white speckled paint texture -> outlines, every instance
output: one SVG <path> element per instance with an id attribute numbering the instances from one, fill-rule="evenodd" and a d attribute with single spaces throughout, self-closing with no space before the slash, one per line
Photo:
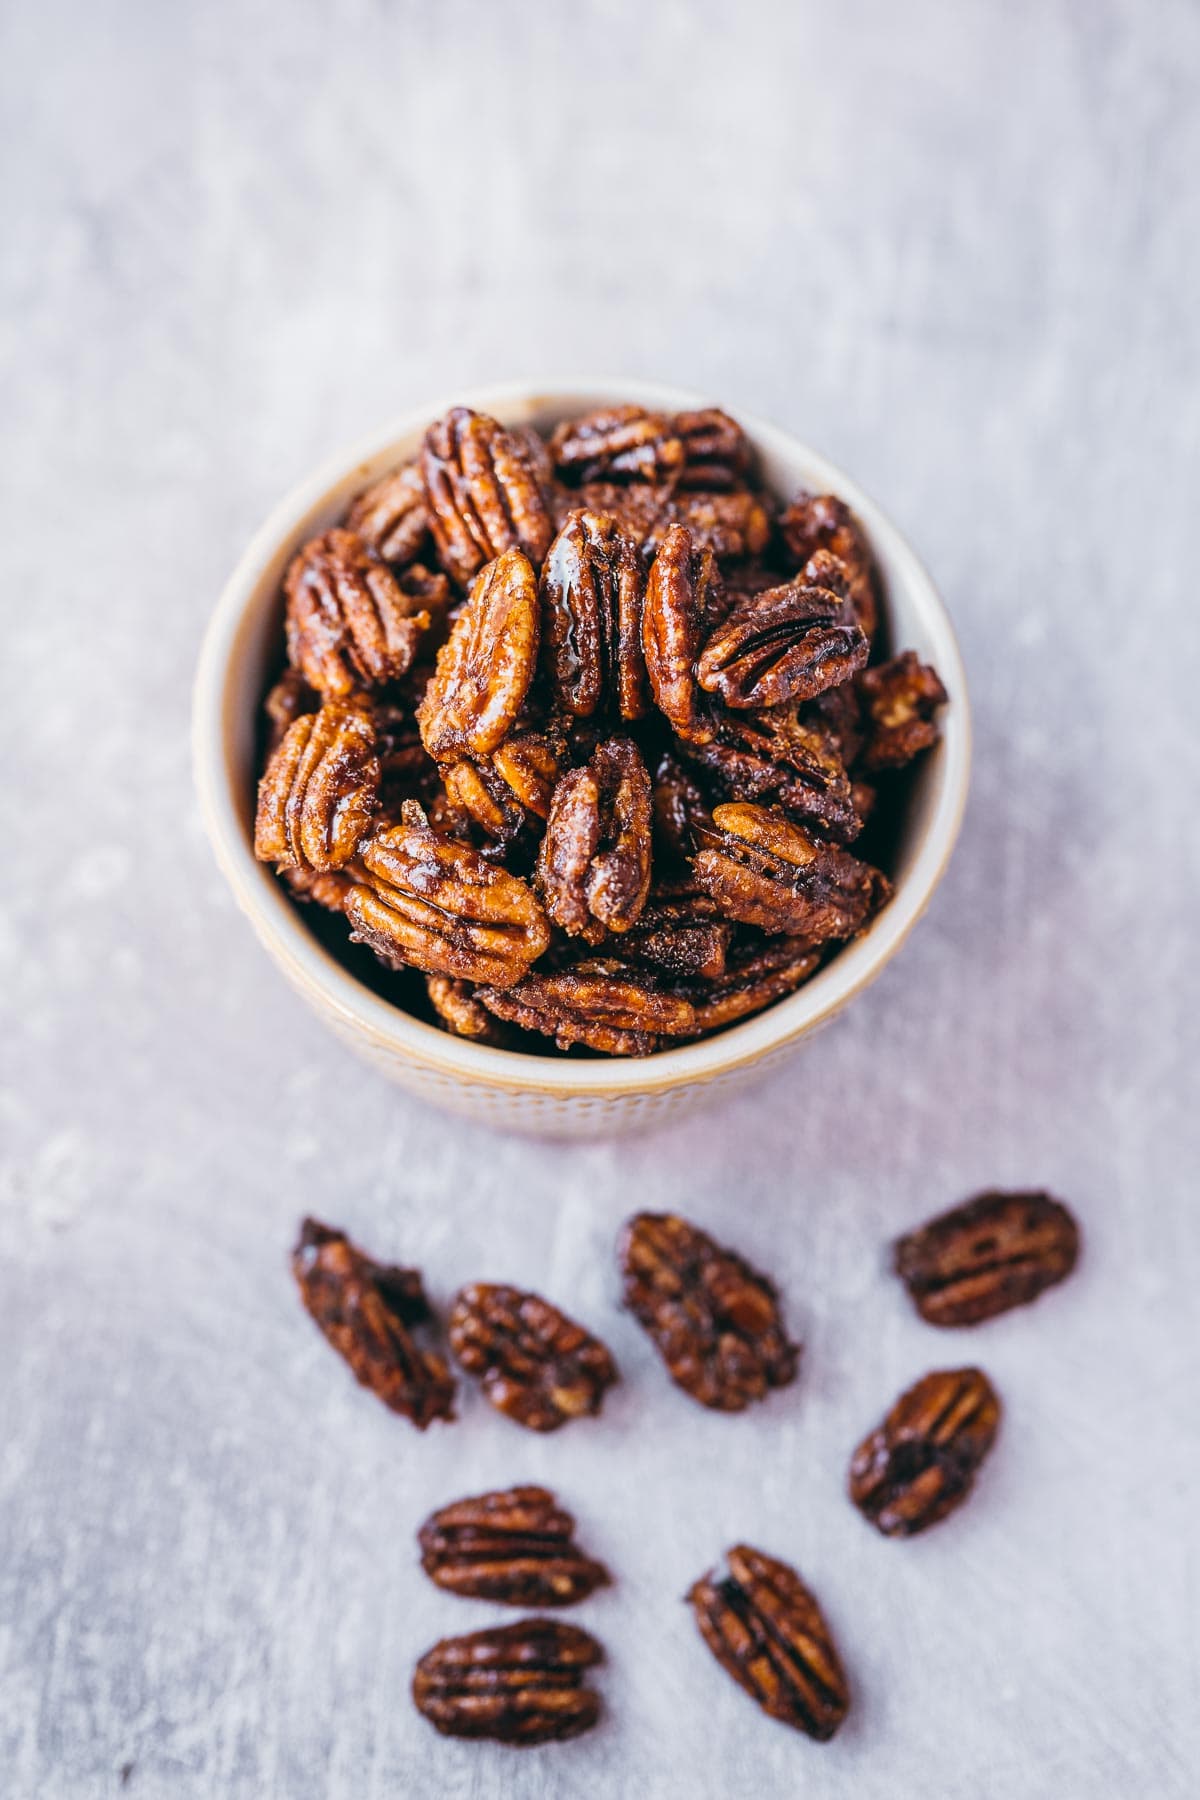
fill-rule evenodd
<path id="1" fill-rule="evenodd" d="M 1198 1107 L 1195 502 L 1200 487 L 1199 12 L 1188 0 L 719 6 L 312 3 L 45 5 L 9 8 L 0 30 L 3 743 L 0 995 L 0 1788 L 5 1800 L 382 1800 L 386 1797 L 929 1800 L 1195 1800 L 1200 1752 Z M 600 366 L 690 386 L 775 419 L 850 471 L 911 537 L 952 608 L 970 675 L 977 741 L 971 805 L 950 873 L 903 957 L 799 1059 L 687 1121 L 629 1140 L 551 1147 L 444 1120 L 359 1063 L 291 995 L 237 915 L 194 816 L 187 744 L 189 685 L 210 606 L 255 523 L 312 464 L 390 416 L 456 386 Z M 537 1286 L 607 1336 L 625 1377 L 601 1420 L 534 1441 L 466 1394 L 460 1424 L 419 1437 L 354 1386 L 296 1305 L 285 1256 L 302 1212 L 330 1215 L 380 1254 L 422 1265 L 436 1301 L 480 1276 Z M 435 1637 L 497 1616 L 433 1590 L 414 1565 L 413 1528 L 448 1497 L 521 1478 L 552 1484 L 618 1582 L 576 1612 L 608 1645 L 605 1725 L 576 1744 L 525 1755 L 440 1741 L 409 1707 L 411 1664 Z M 709 1417 L 667 1387 L 649 1344 L 616 1308 L 611 1241 L 633 1203 L 678 1207 L 775 1272 L 806 1350 L 798 1384 L 749 1417 Z M 699 1644 L 679 1595 L 738 1536 L 795 1560 L 825 1602 L 854 1685 L 855 1710 L 835 1743 L 817 1747 L 758 1716 Z M 923 1328 L 884 1270 L 893 1233 L 982 1184 L 1044 1183 L 1076 1204 L 1087 1238 L 1082 1266 L 1064 1289 L 968 1337 Z M 1002 1436 L 969 1507 L 921 1542 L 884 1543 L 841 1496 L 848 1452 L 908 1379 L 971 1358 L 988 1369 L 1008 1406 Z"/>

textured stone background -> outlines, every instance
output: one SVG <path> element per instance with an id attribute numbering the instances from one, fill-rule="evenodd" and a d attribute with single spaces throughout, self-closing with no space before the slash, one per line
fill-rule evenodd
<path id="1" fill-rule="evenodd" d="M 130 1795 L 357 1800 L 386 1796 L 979 1796 L 1192 1800 L 1200 1749 L 1196 924 L 1198 351 L 1200 11 L 1180 0 L 542 6 L 249 0 L 197 7 L 45 1 L 7 9 L 0 58 L 4 633 L 0 1373 L 0 1788 L 8 1800 Z M 964 840 L 933 911 L 897 966 L 799 1062 L 724 1110 L 645 1140 L 551 1149 L 444 1123 L 350 1060 L 274 975 L 221 888 L 189 799 L 188 680 L 212 598 L 259 516 L 318 458 L 398 411 L 461 382 L 597 369 L 673 379 L 782 420 L 853 471 L 912 534 L 953 605 L 974 686 L 979 762 Z M 533 1442 L 467 1396 L 461 1425 L 419 1438 L 351 1384 L 296 1305 L 285 1254 L 304 1209 L 334 1216 L 380 1252 L 423 1264 L 438 1299 L 468 1276 L 515 1278 L 557 1295 L 609 1336 L 627 1377 L 601 1422 Z M 520 1477 L 550 1480 L 621 1580 L 580 1614 L 609 1644 L 608 1722 L 588 1740 L 527 1756 L 439 1741 L 408 1706 L 410 1665 L 431 1639 L 493 1615 L 438 1594 L 413 1570 L 413 1526 L 447 1496 Z M 677 1205 L 777 1271 L 808 1345 L 801 1383 L 750 1418 L 705 1417 L 667 1387 L 637 1329 L 614 1313 L 609 1244 L 633 1202 Z M 821 1749 L 760 1718 L 708 1659 L 677 1596 L 738 1535 L 796 1559 L 824 1598 L 854 1679 L 855 1711 L 837 1743 Z M 1068 1288 L 964 1341 L 921 1328 L 882 1269 L 887 1237 L 982 1183 L 1046 1182 L 1078 1206 L 1087 1259 Z M 1007 1400 L 1005 1433 L 970 1508 L 920 1543 L 886 1544 L 840 1496 L 846 1453 L 899 1387 L 930 1364 L 980 1358 Z"/>

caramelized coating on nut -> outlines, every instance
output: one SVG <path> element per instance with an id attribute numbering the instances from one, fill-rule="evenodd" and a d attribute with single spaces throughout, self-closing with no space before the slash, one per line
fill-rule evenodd
<path id="1" fill-rule="evenodd" d="M 679 475 L 686 458 L 685 446 L 672 420 L 632 404 L 602 409 L 558 426 L 550 439 L 550 454 L 559 477 L 568 482 L 622 481 L 659 482 Z"/>
<path id="2" fill-rule="evenodd" d="M 879 622 L 879 580 L 867 540 L 858 520 L 845 502 L 833 495 L 798 495 L 786 509 L 779 520 L 779 535 L 795 567 L 802 569 L 821 549 L 831 553 L 844 567 L 854 614 L 867 638 L 874 638 Z"/>
<path id="3" fill-rule="evenodd" d="M 285 579 L 288 658 L 312 687 L 327 698 L 344 698 L 363 687 L 398 680 L 409 671 L 431 616 L 418 599 L 404 592 L 388 565 L 355 532 L 336 528 L 309 542 L 292 562 Z"/>
<path id="4" fill-rule="evenodd" d="M 850 937 L 865 926 L 891 890 L 883 874 L 836 847 L 823 842 L 775 810 L 751 804 L 733 803 L 715 807 L 712 830 L 701 833 L 702 847 L 692 861 L 696 879 L 726 915 L 769 932 L 804 936 L 811 942 Z"/>
<path id="5" fill-rule="evenodd" d="M 727 706 L 736 709 L 762 709 L 810 699 L 827 688 L 839 686 L 866 663 L 869 643 L 839 595 L 825 588 L 805 586 L 798 580 L 760 594 L 739 604 L 708 640 L 698 660 L 697 674 L 701 687 L 719 694 Z"/>
<path id="6" fill-rule="evenodd" d="M 1000 1402 L 987 1376 L 975 1368 L 929 1373 L 899 1398 L 878 1428 L 867 1436 L 854 1453 L 849 1474 L 849 1494 L 857 1508 L 884 1536 L 911 1536 L 938 1522 L 965 1500 L 993 1443 L 1000 1421 Z"/>
<path id="7" fill-rule="evenodd" d="M 629 739 L 613 738 L 599 745 L 586 765 L 563 774 L 556 786 L 538 861 L 537 884 L 552 921 L 569 933 L 597 944 L 609 932 L 625 933 L 641 915 L 650 889 L 652 796 L 649 776 L 636 746 Z"/>
<path id="8" fill-rule="evenodd" d="M 497 749 L 512 730 L 524 704 L 536 666 L 540 629 L 537 583 L 531 563 L 522 550 L 512 548 L 484 567 L 438 656 L 436 669 L 417 712 L 426 752 L 439 761 L 466 755 L 484 756 Z"/>
<path id="9" fill-rule="evenodd" d="M 707 742 L 715 734 L 710 715 L 697 684 L 695 665 L 700 650 L 709 590 L 718 582 L 712 551 L 697 550 L 686 526 L 674 524 L 668 528 L 649 572 L 643 613 L 642 634 L 645 663 L 655 703 L 684 742 Z"/>
<path id="10" fill-rule="evenodd" d="M 511 1605 L 560 1607 L 575 1603 L 612 1580 L 604 1565 L 584 1554 L 574 1542 L 575 1521 L 549 1490 L 534 1485 L 457 1501 L 434 1512 L 418 1532 L 423 1569 L 438 1586 L 457 1595 Z"/>
<path id="11" fill-rule="evenodd" d="M 537 469 L 525 438 L 502 427 L 495 419 L 458 406 L 427 431 L 422 454 L 422 469 L 430 522 L 442 568 L 462 587 L 466 587 L 487 563 L 515 548 L 538 564 L 545 555 L 552 535 L 552 521 Z"/>
<path id="12" fill-rule="evenodd" d="M 570 1739 L 595 1726 L 601 1712 L 597 1693 L 585 1685 L 587 1671 L 604 1660 L 601 1646 L 583 1629 L 558 1620 L 534 1617 L 439 1642 L 420 1658 L 411 1687 L 416 1708 L 442 1735 L 470 1739 L 490 1739 L 520 1747 Z"/>
<path id="13" fill-rule="evenodd" d="M 599 1414 L 607 1388 L 617 1379 L 617 1370 L 609 1351 L 600 1341 L 540 1296 L 500 1284 L 475 1283 L 463 1288 L 454 1301 L 448 1325 L 451 1348 L 463 1368 L 480 1379 L 486 1396 L 493 1406 L 520 1425 L 539 1432 L 550 1432 L 581 1416 Z"/>
<path id="14" fill-rule="evenodd" d="M 626 721 L 641 717 L 648 710 L 641 630 L 645 577 L 637 546 L 612 515 L 581 509 L 569 512 L 547 556 L 540 582 L 543 629 L 543 655 L 554 708 L 557 712 L 585 719 L 605 710 Z"/>
<path id="15" fill-rule="evenodd" d="M 936 742 L 938 734 L 934 718 L 937 708 L 946 702 L 947 694 L 934 669 L 921 664 L 915 653 L 910 650 L 882 665 L 864 671 L 856 686 L 866 714 L 867 743 L 861 758 L 863 768 L 869 772 L 902 767 Z"/>
<path id="16" fill-rule="evenodd" d="M 348 704 L 328 703 L 317 712 L 298 716 L 272 755 L 259 786 L 255 834 L 255 855 L 278 866 L 320 873 L 342 868 L 350 861 L 370 827 L 380 787 L 381 769 L 371 714 Z"/>
<path id="17" fill-rule="evenodd" d="M 613 959 L 590 959 L 562 972 L 545 974 L 535 971 L 504 990 L 482 986 L 477 997 L 497 1017 L 554 1039 L 562 1051 L 578 1044 L 608 1054 L 642 1056 L 658 1048 L 660 1037 L 686 1037 L 696 1033 L 695 1006 L 684 996 L 663 987 L 645 971 Z"/>
<path id="18" fill-rule="evenodd" d="M 401 567 L 415 562 L 425 547 L 431 527 L 420 464 L 414 460 L 391 472 L 368 488 L 355 500 L 347 517 L 347 524 L 387 561 Z"/>

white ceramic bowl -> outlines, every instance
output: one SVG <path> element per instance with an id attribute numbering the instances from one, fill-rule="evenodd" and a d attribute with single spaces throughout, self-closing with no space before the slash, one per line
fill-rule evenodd
<path id="1" fill-rule="evenodd" d="M 579 1059 L 505 1052 L 455 1038 L 391 1005 L 359 982 L 322 947 L 274 874 L 252 856 L 256 730 L 266 675 L 278 656 L 282 614 L 279 586 L 290 559 L 303 542 L 339 519 L 360 488 L 417 450 L 426 427 L 452 404 L 465 403 L 508 422 L 548 427 L 565 417 L 624 400 L 671 412 L 713 403 L 692 393 L 632 380 L 598 380 L 544 387 L 509 386 L 470 392 L 408 414 L 308 479 L 279 506 L 256 535 L 222 594 L 204 641 L 194 692 L 193 739 L 195 775 L 204 821 L 220 866 L 264 947 L 294 987 L 339 1036 L 396 1082 L 441 1106 L 505 1128 L 556 1136 L 589 1136 L 661 1122 L 733 1088 L 777 1063 L 863 991 L 895 954 L 926 907 L 947 865 L 961 822 L 969 778 L 970 726 L 965 674 L 949 618 L 927 573 L 893 524 L 843 473 L 779 428 L 737 413 L 759 454 L 766 482 L 784 497 L 801 488 L 837 493 L 853 508 L 868 532 L 885 584 L 892 642 L 936 666 L 948 692 L 939 745 L 920 762 L 893 873 L 895 895 L 870 926 L 795 994 L 717 1036 L 642 1059 Z"/>

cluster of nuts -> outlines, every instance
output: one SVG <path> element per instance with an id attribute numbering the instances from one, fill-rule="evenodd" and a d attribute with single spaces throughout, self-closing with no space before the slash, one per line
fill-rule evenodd
<path id="1" fill-rule="evenodd" d="M 706 1408 L 736 1412 L 795 1380 L 800 1348 L 787 1337 L 774 1284 L 739 1256 L 678 1216 L 640 1213 L 626 1223 L 618 1248 L 625 1305 L 652 1338 L 674 1383 Z M 438 1642 L 419 1660 L 412 1687 L 417 1708 L 444 1734 L 526 1745 L 575 1736 L 596 1723 L 601 1705 L 585 1676 L 604 1657 L 601 1645 L 582 1628 L 535 1616 Z M 792 1567 L 742 1543 L 688 1590 L 698 1629 L 719 1663 L 770 1715 L 821 1741 L 833 1737 L 849 1709 L 849 1685 L 817 1599 Z M 363 1384 L 420 1427 L 454 1416 L 455 1380 L 433 1341 L 436 1324 L 417 1271 L 376 1264 L 337 1230 L 306 1220 L 293 1255 L 293 1267 L 307 1311 Z M 1078 1230 L 1067 1208 L 1043 1193 L 989 1193 L 963 1204 L 897 1241 L 893 1263 L 923 1319 L 936 1326 L 974 1325 L 1035 1298 L 1070 1273 L 1078 1255 Z M 997 1433 L 1001 1405 L 985 1374 L 971 1367 L 929 1373 L 901 1396 L 851 1457 L 847 1490 L 858 1509 L 885 1536 L 910 1536 L 941 1520 L 965 1499 Z M 452 1304 L 446 1329 L 452 1353 L 496 1408 L 521 1426 L 546 1433 L 599 1410 L 618 1372 L 607 1346 L 545 1299 L 507 1286 L 477 1283 L 462 1288 Z M 436 1511 L 419 1531 L 422 1568 L 446 1592 L 510 1605 L 561 1608 L 585 1598 L 611 1579 L 607 1568 L 575 1545 L 573 1519 L 547 1489 L 526 1486 L 457 1501 Z"/>
<path id="2" fill-rule="evenodd" d="M 795 990 L 839 944 L 863 930 L 891 892 L 885 873 L 848 847 L 864 834 L 883 847 L 904 795 L 898 772 L 936 741 L 942 682 L 910 652 L 886 656 L 879 577 L 859 521 L 835 496 L 802 494 L 783 507 L 757 481 L 751 447 L 736 421 L 716 408 L 668 416 L 624 405 L 563 423 L 548 440 L 459 406 L 429 429 L 421 453 L 358 496 L 344 523 L 305 543 L 285 575 L 287 667 L 266 698 L 267 760 L 259 791 L 254 848 L 301 898 L 340 914 L 389 969 L 420 971 L 426 992 L 410 999 L 450 1032 L 491 1045 L 640 1055 L 720 1029 Z"/>

